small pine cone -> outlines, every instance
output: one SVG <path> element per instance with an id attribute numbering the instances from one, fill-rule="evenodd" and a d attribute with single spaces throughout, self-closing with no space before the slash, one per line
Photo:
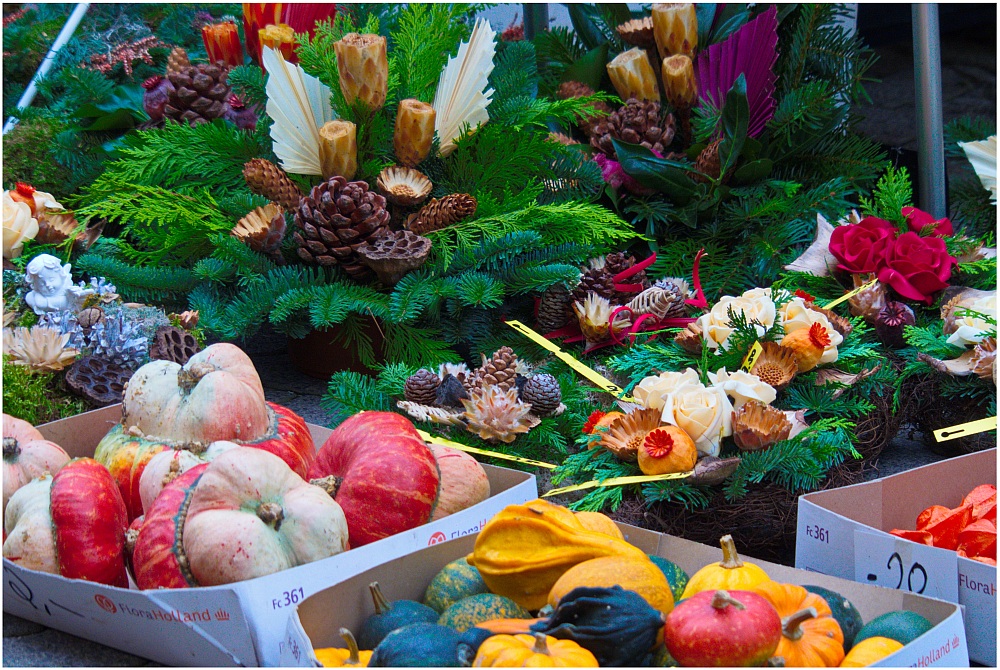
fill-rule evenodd
<path id="1" fill-rule="evenodd" d="M 149 359 L 154 360 L 167 360 L 183 365 L 200 350 L 196 339 L 189 331 L 173 326 L 161 326 L 156 332 L 149 348 Z"/>
<path id="2" fill-rule="evenodd" d="M 167 59 L 166 76 L 168 77 L 172 74 L 178 73 L 182 70 L 191 66 L 190 61 L 186 51 L 182 47 L 176 46 L 171 51 Z"/>
<path id="3" fill-rule="evenodd" d="M 472 385 L 473 389 L 484 386 L 498 386 L 502 391 L 506 391 L 515 385 L 517 361 L 517 356 L 510 347 L 505 346 L 494 352 L 489 361 L 483 355 L 483 364 L 476 372 Z"/>
<path id="4" fill-rule="evenodd" d="M 591 134 L 591 145 L 609 157 L 616 157 L 612 139 L 643 146 L 662 155 L 667 153 L 667 148 L 673 141 L 676 129 L 673 114 L 662 115 L 660 103 L 652 100 L 646 102 L 631 98 L 627 104 L 598 123 Z"/>
<path id="5" fill-rule="evenodd" d="M 278 262 L 283 260 L 280 253 L 280 246 L 287 228 L 283 209 L 271 202 L 264 206 L 256 208 L 241 219 L 232 230 L 231 234 L 239 239 L 253 250 L 267 255 Z"/>
<path id="6" fill-rule="evenodd" d="M 116 364 L 99 355 L 91 355 L 80 358 L 66 371 L 65 382 L 73 392 L 98 406 L 106 406 L 122 402 L 125 387 L 132 375 L 132 371 Z"/>
<path id="7" fill-rule="evenodd" d="M 577 302 L 583 303 L 589 293 L 593 293 L 603 298 L 610 300 L 615 297 L 613 275 L 604 267 L 599 268 L 589 268 L 582 273 L 580 282 L 571 294 L 571 304 Z"/>
<path id="8" fill-rule="evenodd" d="M 193 125 L 209 122 L 217 118 L 222 118 L 229 110 L 228 101 L 232 92 L 227 82 L 228 69 L 223 61 L 215 63 L 203 63 L 185 68 L 167 76 L 175 90 L 170 92 L 168 101 L 164 109 L 164 116 L 173 120 Z"/>
<path id="9" fill-rule="evenodd" d="M 636 264 L 635 256 L 627 256 L 621 252 L 614 252 L 606 256 L 605 268 L 613 277 L 627 270 Z M 623 283 L 634 284 L 639 284 L 645 287 L 649 285 L 648 279 L 645 271 L 641 271 L 627 278 Z M 615 299 L 620 303 L 625 303 L 632 299 L 637 294 L 620 292 L 615 291 Z"/>
<path id="10" fill-rule="evenodd" d="M 421 235 L 438 230 L 462 221 L 475 213 L 477 206 L 476 198 L 468 194 L 451 194 L 439 199 L 433 199 L 416 213 L 407 218 L 407 228 L 414 233 Z"/>
<path id="11" fill-rule="evenodd" d="M 578 120 L 578 125 L 583 132 L 590 136 L 598 123 L 613 112 L 612 108 L 604 101 L 597 101 L 592 106 L 596 113 Z M 556 97 L 563 100 L 590 96 L 595 94 L 594 90 L 587 85 L 577 81 L 568 81 L 561 84 L 556 93 Z"/>
<path id="12" fill-rule="evenodd" d="M 695 322 L 688 324 L 686 328 L 675 336 L 674 341 L 684 349 L 691 353 L 700 354 L 702 350 L 703 333 L 701 327 Z"/>
<path id="13" fill-rule="evenodd" d="M 570 292 L 559 284 L 548 289 L 542 294 L 539 305 L 536 322 L 541 331 L 545 333 L 560 329 L 568 324 L 573 316 L 570 310 Z"/>
<path id="14" fill-rule="evenodd" d="M 440 378 L 434 373 L 426 369 L 421 369 L 406 379 L 404 386 L 404 396 L 407 401 L 414 402 L 423 405 L 434 405 L 436 401 L 438 388 L 441 383 Z"/>
<path id="15" fill-rule="evenodd" d="M 561 402 L 561 392 L 558 381 L 554 376 L 547 374 L 538 374 L 526 380 L 521 391 L 521 401 L 532 405 L 532 413 L 540 417 L 552 415 L 558 408 Z"/>
<path id="16" fill-rule="evenodd" d="M 717 180 L 721 173 L 721 163 L 719 155 L 719 146 L 721 143 L 721 138 L 706 146 L 699 155 L 694 166 L 698 171 Z M 699 174 L 695 173 L 691 173 L 691 178 L 697 182 L 702 183 L 707 183 L 707 179 Z"/>
<path id="17" fill-rule="evenodd" d="M 303 194 L 301 190 L 280 167 L 265 159 L 255 158 L 244 164 L 243 173 L 244 178 L 250 190 L 254 193 L 265 197 L 289 211 L 295 210 Z"/>

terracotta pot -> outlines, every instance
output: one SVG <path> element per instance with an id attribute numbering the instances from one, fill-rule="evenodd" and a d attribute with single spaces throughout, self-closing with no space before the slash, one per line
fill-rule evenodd
<path id="1" fill-rule="evenodd" d="M 337 329 L 312 330 L 304 339 L 289 338 L 287 348 L 292 365 L 300 372 L 311 377 L 327 380 L 337 371 L 352 371 L 367 374 L 377 373 L 361 362 L 355 347 L 344 342 L 342 336 L 338 337 Z M 378 361 L 383 361 L 384 337 L 382 333 L 373 321 L 366 319 L 362 331 L 371 341 Z"/>

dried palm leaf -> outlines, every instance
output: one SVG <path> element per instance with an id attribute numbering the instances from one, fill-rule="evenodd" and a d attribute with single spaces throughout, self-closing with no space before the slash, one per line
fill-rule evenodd
<path id="1" fill-rule="evenodd" d="M 442 72 L 432 106 L 436 112 L 435 129 L 440 140 L 440 155 L 447 156 L 456 148 L 455 142 L 462 133 L 465 126 L 474 129 L 489 120 L 487 109 L 495 89 L 487 88 L 494 63 L 496 33 L 492 29 L 488 21 L 479 18 L 476 23 L 468 42 L 463 42 L 455 56 L 449 59 Z"/>

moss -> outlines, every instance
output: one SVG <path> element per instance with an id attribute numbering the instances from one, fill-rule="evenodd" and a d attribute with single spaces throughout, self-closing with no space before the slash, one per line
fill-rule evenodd
<path id="1" fill-rule="evenodd" d="M 49 150 L 52 145 L 54 137 L 67 126 L 59 120 L 38 118 L 22 121 L 3 137 L 3 183 L 5 188 L 12 188 L 17 180 L 30 183 L 39 190 L 51 193 L 58 199 L 68 193 L 67 186 L 72 178 L 70 171 L 50 157 Z"/>
<path id="2" fill-rule="evenodd" d="M 61 386 L 62 373 L 33 373 L 23 366 L 9 364 L 5 356 L 2 367 L 3 394 L 3 412 L 37 425 L 82 413 L 90 409 L 89 405 L 83 400 L 66 392 Z"/>

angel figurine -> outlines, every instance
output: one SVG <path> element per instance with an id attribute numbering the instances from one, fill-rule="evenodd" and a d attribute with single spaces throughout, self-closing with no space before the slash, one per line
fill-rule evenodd
<path id="1" fill-rule="evenodd" d="M 74 285 L 71 276 L 71 264 L 63 264 L 58 258 L 49 254 L 41 254 L 30 261 L 26 268 L 26 278 L 32 288 L 25 297 L 25 301 L 36 314 L 66 310 L 79 311 L 85 298 L 95 292 L 93 289 L 87 289 Z"/>

